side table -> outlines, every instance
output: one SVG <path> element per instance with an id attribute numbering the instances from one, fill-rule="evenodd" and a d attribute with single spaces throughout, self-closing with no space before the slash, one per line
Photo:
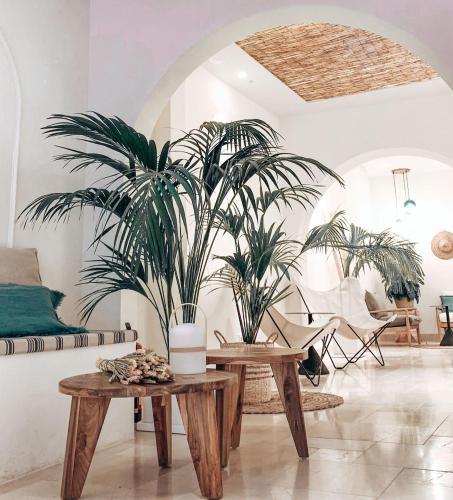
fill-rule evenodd
<path id="1" fill-rule="evenodd" d="M 61 492 L 61 498 L 65 500 L 78 499 L 81 495 L 111 398 L 151 397 L 156 428 L 156 441 L 159 465 L 168 467 L 171 463 L 171 415 L 169 411 L 171 394 L 176 396 L 187 435 L 187 439 L 202 495 L 211 499 L 221 498 L 223 494 L 219 443 L 222 443 L 222 433 L 229 433 L 231 422 L 228 417 L 219 419 L 219 423 L 224 426 L 219 429 L 216 407 L 223 407 L 226 401 L 231 400 L 231 392 L 235 392 L 237 378 L 235 374 L 208 369 L 207 373 L 195 375 L 177 375 L 173 382 L 162 384 L 131 384 L 109 383 L 107 374 L 98 372 L 71 377 L 60 381 L 59 388 L 61 393 L 72 396 L 69 424 Z"/>
<path id="2" fill-rule="evenodd" d="M 297 362 L 302 361 L 308 357 L 306 351 L 300 349 L 272 347 L 258 348 L 251 347 L 241 348 L 225 348 L 207 351 L 207 364 L 215 364 L 218 370 L 227 371 L 238 374 L 237 392 L 229 394 L 230 401 L 224 401 L 223 418 L 232 420 L 232 427 L 231 434 L 224 433 L 222 437 L 224 442 L 221 447 L 222 457 L 221 456 L 222 466 L 227 466 L 230 448 L 239 447 L 240 441 L 246 365 L 256 363 L 267 363 L 271 366 L 280 397 L 283 404 L 298 455 L 302 458 L 307 458 L 309 454 L 300 390 L 300 386 Z M 222 423 L 222 408 L 218 407 L 218 419 Z"/>

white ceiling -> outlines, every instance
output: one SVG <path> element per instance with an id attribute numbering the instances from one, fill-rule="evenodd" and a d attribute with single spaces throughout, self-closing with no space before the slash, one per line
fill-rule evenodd
<path id="1" fill-rule="evenodd" d="M 346 107 L 364 106 L 390 100 L 397 100 L 427 96 L 448 94 L 452 91 L 441 78 L 369 92 L 313 102 L 306 102 L 235 44 L 232 44 L 223 49 L 204 63 L 203 67 L 217 77 L 247 97 L 268 110 L 278 115 L 282 115 L 314 112 L 341 107 Z"/>

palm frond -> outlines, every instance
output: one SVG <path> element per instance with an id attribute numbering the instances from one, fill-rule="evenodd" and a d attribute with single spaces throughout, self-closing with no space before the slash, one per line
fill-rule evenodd
<path id="1" fill-rule="evenodd" d="M 206 122 L 174 142 L 165 144 L 159 152 L 154 142 L 135 130 L 118 117 L 106 117 L 94 112 L 72 115 L 54 114 L 43 129 L 46 136 L 52 138 L 70 137 L 81 141 L 89 149 L 64 147 L 56 158 L 74 172 L 90 169 L 99 169 L 100 175 L 110 172 L 93 186 L 70 193 L 57 193 L 42 196 L 28 205 L 20 215 L 25 224 L 42 222 L 59 222 L 67 219 L 72 212 L 94 207 L 96 220 L 92 243 L 97 251 L 108 239 L 107 254 L 100 256 L 83 271 L 82 283 L 99 286 L 84 298 L 83 318 L 87 318 L 105 297 L 122 289 L 130 289 L 146 295 L 158 312 L 164 333 L 168 330 L 169 316 L 175 303 L 188 302 L 197 303 L 207 264 L 217 237 L 222 234 L 230 234 L 235 241 L 236 254 L 222 260 L 227 271 L 217 275 L 218 279 L 236 282 L 233 288 L 236 299 L 245 285 L 248 299 L 240 299 L 243 309 L 244 329 L 255 335 L 262 308 L 288 293 L 280 284 L 291 267 L 298 269 L 297 258 L 302 248 L 300 244 L 287 239 L 280 224 L 267 227 L 257 221 L 273 205 L 279 209 L 297 204 L 303 208 L 310 206 L 320 194 L 319 186 L 314 184 L 318 176 L 329 176 L 341 183 L 341 178 L 330 169 L 313 159 L 284 152 L 280 148 L 280 135 L 263 120 L 247 119 L 228 123 Z M 191 321 L 194 311 L 184 310 L 184 320 Z M 89 151 L 94 144 L 96 152 Z M 259 186 L 259 196 L 254 192 Z M 147 285 L 153 283 L 152 291 Z M 247 245 L 246 252 L 241 245 Z"/>

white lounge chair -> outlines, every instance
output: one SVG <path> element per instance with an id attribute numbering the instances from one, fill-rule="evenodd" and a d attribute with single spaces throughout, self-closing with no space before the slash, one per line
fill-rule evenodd
<path id="1" fill-rule="evenodd" d="M 379 337 L 388 325 L 396 318 L 395 314 L 384 321 L 378 320 L 370 315 L 365 302 L 365 292 L 361 287 L 357 278 L 347 277 L 334 289 L 321 292 L 306 288 L 298 284 L 296 285 L 308 312 L 315 318 L 321 317 L 340 320 L 336 333 L 350 340 L 357 340 L 361 343 L 358 351 L 350 357 L 345 353 L 342 347 L 335 337 L 332 338 L 347 361 L 343 366 L 336 366 L 329 351 L 328 354 L 335 368 L 343 369 L 350 363 L 356 363 L 367 351 L 375 358 L 381 366 L 386 365 L 378 341 Z M 378 356 L 370 349 L 373 344 L 377 347 Z"/>
<path id="2" fill-rule="evenodd" d="M 274 333 L 279 333 L 275 342 L 284 347 L 296 347 L 306 349 L 318 342 L 322 341 L 321 361 L 317 373 L 312 374 L 306 371 L 302 363 L 300 365 L 304 373 L 313 385 L 319 385 L 323 359 L 328 350 L 332 337 L 340 323 L 338 319 L 321 320 L 308 325 L 302 325 L 291 322 L 273 306 L 268 308 L 262 319 L 260 327 L 264 334 L 268 337 Z M 317 382 L 314 381 L 317 376 Z"/>

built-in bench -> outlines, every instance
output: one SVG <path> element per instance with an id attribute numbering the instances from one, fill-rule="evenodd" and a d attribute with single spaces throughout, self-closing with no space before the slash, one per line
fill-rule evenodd
<path id="1" fill-rule="evenodd" d="M 103 331 L 93 330 L 85 333 L 45 336 L 28 336 L 24 337 L 0 338 L 0 356 L 5 356 L 28 353 L 26 354 L 48 351 L 58 351 L 66 349 L 74 349 L 86 347 L 95 347 L 99 346 L 132 342 L 137 341 L 137 332 L 133 330 Z"/>
<path id="2" fill-rule="evenodd" d="M 62 335 L 4 338 L 0 338 L 0 450 L 0 483 L 14 479 L 22 475 L 63 461 L 70 401 L 58 392 L 58 383 L 60 379 L 79 374 L 96 371 L 95 365 L 97 358 L 113 358 L 122 356 L 135 350 L 137 332 L 133 330 L 95 331 L 85 333 Z M 113 400 L 100 439 L 100 447 L 133 438 L 134 427 L 133 418 L 133 407 L 130 399 Z"/>

